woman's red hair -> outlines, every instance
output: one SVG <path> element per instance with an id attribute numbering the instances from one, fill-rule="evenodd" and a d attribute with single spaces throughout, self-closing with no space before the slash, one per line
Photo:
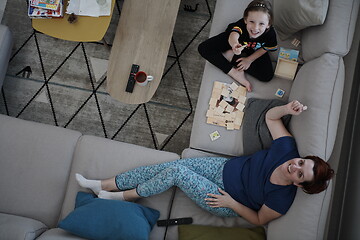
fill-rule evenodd
<path id="1" fill-rule="evenodd" d="M 334 171 L 327 162 L 326 162 L 322 159 L 316 156 L 307 156 L 303 159 L 309 159 L 314 161 L 314 165 L 313 169 L 314 173 L 314 179 L 311 181 L 309 181 L 301 183 L 304 192 L 311 194 L 319 193 L 323 191 L 328 187 L 329 181 L 334 175 Z"/>

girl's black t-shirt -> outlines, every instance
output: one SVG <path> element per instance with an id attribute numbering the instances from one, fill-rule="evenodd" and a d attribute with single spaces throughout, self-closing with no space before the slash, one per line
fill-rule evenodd
<path id="1" fill-rule="evenodd" d="M 238 40 L 241 45 L 247 45 L 246 49 L 255 51 L 259 49 L 260 48 L 262 48 L 268 51 L 273 51 L 277 50 L 277 42 L 276 33 L 274 27 L 272 26 L 256 39 L 250 38 L 248 31 L 247 31 L 245 22 L 243 18 L 238 21 L 234 23 L 229 24 L 225 32 L 228 32 L 229 34 L 234 31 L 239 33 L 240 35 Z"/>

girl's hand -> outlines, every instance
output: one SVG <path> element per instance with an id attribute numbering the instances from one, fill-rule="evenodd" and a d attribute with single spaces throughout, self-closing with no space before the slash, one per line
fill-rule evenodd
<path id="1" fill-rule="evenodd" d="M 288 112 L 288 114 L 294 115 L 298 115 L 302 113 L 303 111 L 307 109 L 307 107 L 302 104 L 298 101 L 296 100 L 294 100 L 285 105 Z"/>
<path id="2" fill-rule="evenodd" d="M 236 201 L 226 192 L 220 188 L 218 189 L 221 194 L 220 195 L 214 194 L 206 194 L 211 198 L 205 198 L 207 205 L 214 208 L 221 207 L 231 208 Z"/>
<path id="3" fill-rule="evenodd" d="M 237 45 L 239 45 L 239 41 L 238 41 L 240 34 L 236 32 L 234 32 L 234 31 L 230 33 L 228 40 L 229 45 L 233 48 L 231 49 L 234 50 L 234 47 Z"/>
<path id="4" fill-rule="evenodd" d="M 248 57 L 243 57 L 241 58 L 237 59 L 239 60 L 235 60 L 238 62 L 237 69 L 239 71 L 243 71 L 247 70 L 250 66 L 252 62 Z"/>
<path id="5" fill-rule="evenodd" d="M 238 43 L 239 44 L 235 44 L 232 48 L 233 51 L 235 55 L 240 55 L 243 50 L 246 46 L 247 45 L 242 45 Z"/>

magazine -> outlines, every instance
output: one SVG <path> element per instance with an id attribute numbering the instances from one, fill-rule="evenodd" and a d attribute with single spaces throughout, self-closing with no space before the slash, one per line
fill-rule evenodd
<path id="1" fill-rule="evenodd" d="M 34 7 L 45 9 L 51 10 L 55 10 L 54 11 L 58 9 L 60 4 L 61 0 L 29 0 L 31 6 Z"/>
<path id="2" fill-rule="evenodd" d="M 55 10 L 56 11 L 47 9 L 39 8 L 32 6 L 29 4 L 28 12 L 28 16 L 31 18 L 56 18 L 63 17 L 63 0 L 60 0 L 59 7 Z M 33 0 L 28 0 L 31 1 Z"/>

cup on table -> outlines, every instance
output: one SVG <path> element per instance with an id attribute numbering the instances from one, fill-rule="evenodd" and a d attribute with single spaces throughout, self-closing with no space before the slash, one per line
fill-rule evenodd
<path id="1" fill-rule="evenodd" d="M 95 1 L 99 4 L 97 5 L 105 5 L 107 1 L 105 0 L 97 0 Z"/>
<path id="2" fill-rule="evenodd" d="M 150 76 L 145 73 L 146 72 L 140 71 L 135 74 L 135 79 L 138 85 L 142 86 L 146 86 L 148 82 L 152 81 L 153 80 L 153 76 Z"/>

